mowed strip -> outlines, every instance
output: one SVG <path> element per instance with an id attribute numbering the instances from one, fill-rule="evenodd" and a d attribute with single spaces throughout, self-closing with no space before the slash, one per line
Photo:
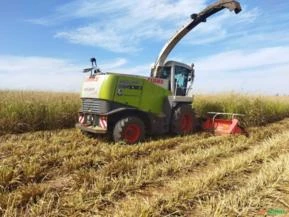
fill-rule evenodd
<path id="1" fill-rule="evenodd" d="M 130 159 L 130 161 L 141 161 L 151 155 L 155 156 L 156 152 L 165 150 L 170 151 L 175 147 L 187 141 L 188 137 L 179 137 L 161 140 L 160 142 L 155 141 L 141 145 L 132 146 L 116 145 L 106 143 L 101 140 L 91 139 L 85 137 L 75 130 L 65 130 L 61 131 L 46 131 L 28 134 L 16 135 L 8 135 L 0 137 L 0 160 L 2 172 L 9 174 L 6 181 L 0 182 L 0 184 L 9 188 L 9 185 L 13 183 L 13 187 L 16 188 L 16 183 L 23 184 L 31 182 L 38 182 L 53 179 L 53 176 L 68 174 L 81 169 L 93 169 L 95 172 L 101 168 L 106 168 L 108 175 L 116 175 L 123 172 L 121 168 L 126 170 L 133 170 L 138 168 L 129 166 L 125 169 L 126 159 Z M 192 135 L 195 141 L 203 139 L 209 135 Z M 148 165 L 151 162 L 147 161 Z"/>
<path id="2" fill-rule="evenodd" d="M 187 149 L 183 154 L 184 148 L 182 145 L 173 150 L 169 150 L 171 153 L 163 151 L 151 156 L 153 158 L 147 158 L 140 160 L 136 160 L 128 158 L 115 162 L 111 162 L 109 167 L 104 166 L 97 174 L 92 170 L 85 170 L 79 171 L 75 177 L 77 183 L 86 183 L 80 187 L 80 192 L 92 192 L 88 194 L 83 193 L 81 196 L 84 201 L 90 204 L 89 209 L 97 212 L 107 208 L 131 193 L 141 193 L 145 188 L 162 186 L 166 181 L 185 173 L 197 170 L 194 168 L 202 167 L 209 163 L 213 163 L 219 159 L 232 156 L 235 153 L 244 151 L 262 137 L 264 138 L 277 129 L 274 123 L 270 130 L 269 128 L 263 132 L 265 128 L 252 136 L 252 139 L 247 140 L 245 137 L 219 137 L 218 145 L 210 138 L 207 144 L 196 149 L 193 148 L 196 143 L 191 142 L 191 150 Z M 69 195 L 66 201 L 68 201 L 76 195 Z M 71 208 L 77 208 L 76 204 L 71 204 Z M 215 145 L 210 147 L 210 141 Z M 285 124 L 284 129 L 289 128 Z M 100 198 L 98 201 L 93 198 Z M 231 142 L 233 138 L 234 143 Z"/>
<path id="3" fill-rule="evenodd" d="M 210 137 L 206 134 L 201 134 L 184 137 L 169 138 L 145 143 L 141 145 L 129 146 L 108 144 L 101 141 L 84 137 L 77 131 L 71 130 L 39 132 L 30 134 L 6 136 L 0 138 L 0 148 L 1 178 L 2 193 L 0 199 L 1 207 L 6 208 L 13 212 L 23 212 L 28 213 L 32 212 L 35 217 L 44 210 L 49 213 L 57 212 L 66 215 L 77 213 L 85 216 L 114 211 L 110 208 L 121 203 L 126 204 L 130 197 L 139 197 L 153 194 L 150 190 L 166 189 L 166 183 L 190 173 L 192 177 L 207 168 L 215 168 L 219 160 L 228 158 L 238 153 L 245 153 L 249 147 L 256 145 L 262 145 L 262 140 L 285 130 L 289 128 L 289 119 L 263 127 L 249 129 L 252 133 L 250 138 L 240 137 Z M 39 210 L 34 213 L 34 208 L 40 206 Z M 36 198 L 31 200 L 28 198 Z"/>
<path id="4" fill-rule="evenodd" d="M 199 170 L 209 164 L 213 164 L 218 162 L 218 160 L 226 158 L 238 153 L 244 152 L 251 146 L 258 145 L 258 142 L 267 137 L 280 130 L 275 124 L 269 127 L 260 129 L 259 131 L 254 132 L 251 138 L 247 139 L 244 137 L 214 137 L 218 140 L 217 145 L 211 138 L 202 142 L 204 142 L 202 146 L 195 148 L 198 142 L 191 141 L 191 143 L 181 146 L 174 150 L 171 150 L 171 153 L 167 152 L 162 152 L 157 155 L 165 157 L 154 161 L 147 167 L 143 166 L 142 161 L 138 162 L 131 162 L 134 163 L 139 163 L 137 172 L 135 175 L 133 170 L 128 173 L 124 173 L 117 177 L 112 178 L 118 185 L 114 190 L 113 194 L 109 193 L 109 198 L 105 198 L 109 200 L 109 204 L 111 204 L 119 198 L 113 198 L 113 195 L 121 194 L 122 196 L 127 195 L 130 193 L 151 194 L 144 191 L 147 187 L 154 187 L 161 186 L 169 180 L 184 174 L 192 172 L 197 174 Z M 280 124 L 284 130 L 288 128 L 288 126 L 282 122 Z M 103 177 L 98 183 L 102 180 L 109 182 L 109 178 L 102 175 Z"/>
<path id="5" fill-rule="evenodd" d="M 246 184 L 237 190 L 232 192 L 228 192 L 216 196 L 212 196 L 204 203 L 197 207 L 204 212 L 202 216 L 213 216 L 220 217 L 225 215 L 236 216 L 255 216 L 261 213 L 260 211 L 272 208 L 278 209 L 278 208 L 282 207 L 284 211 L 284 214 L 289 212 L 288 195 L 289 191 L 289 158 L 288 147 L 284 154 L 284 150 L 280 150 L 280 156 L 266 161 L 258 173 L 252 175 L 246 180 Z M 283 191 L 287 196 L 283 194 L 283 199 L 279 191 Z M 267 197 L 267 203 L 261 201 Z M 273 140 L 269 142 L 281 142 L 277 140 Z M 289 146 L 288 140 L 284 140 L 287 144 Z M 272 202 L 268 204 L 268 198 Z M 285 210 L 288 210 L 286 213 Z"/>
<path id="6" fill-rule="evenodd" d="M 63 190 L 64 194 L 68 191 L 72 191 L 68 195 L 78 192 L 79 188 L 85 183 L 76 183 L 75 180 L 83 181 L 78 179 L 78 175 L 83 173 L 88 174 L 88 169 L 95 174 L 104 165 L 111 164 L 111 162 L 117 162 L 127 154 L 127 156 L 137 160 L 151 154 L 157 150 L 171 149 L 182 141 L 186 141 L 186 137 L 179 137 L 161 140 L 158 144 L 156 141 L 149 143 L 145 143 L 144 146 L 128 146 L 108 144 L 98 140 L 86 138 L 78 132 L 74 130 L 63 130 L 61 131 L 45 131 L 33 133 L 28 133 L 20 135 L 7 135 L 0 137 L 0 160 L 1 164 L 0 169 L 0 179 L 1 193 L 0 198 L 1 212 L 7 208 L 14 213 L 18 211 L 24 212 L 34 206 L 34 198 L 41 198 L 40 202 L 45 206 L 45 199 L 49 198 L 49 209 L 52 200 L 57 199 Z M 207 133 L 199 135 L 193 135 L 194 138 L 201 139 L 208 137 Z M 104 189 L 109 189 L 110 184 L 105 184 Z M 90 195 L 87 191 L 85 196 Z M 63 182 L 60 185 L 55 183 Z M 51 198 L 46 195 L 52 195 Z M 53 195 L 55 191 L 56 195 Z"/>
<path id="7" fill-rule="evenodd" d="M 220 160 L 218 164 L 213 167 L 208 167 L 202 171 L 198 171 L 198 174 L 188 174 L 169 181 L 161 188 L 155 189 L 146 197 L 132 196 L 123 203 L 120 203 L 115 209 L 114 216 L 133 216 L 140 215 L 144 216 L 183 215 L 193 216 L 195 215 L 189 211 L 193 210 L 200 201 L 199 200 L 205 200 L 203 195 L 213 190 L 222 188 L 222 184 L 221 180 L 228 176 L 237 177 L 241 174 L 248 175 L 246 172 L 246 167 L 252 163 L 263 164 L 262 168 L 267 165 L 262 163 L 271 158 L 276 159 L 280 153 L 281 149 L 283 154 L 280 159 L 285 159 L 288 157 L 289 145 L 289 132 L 288 130 L 283 133 L 278 134 L 271 139 L 267 140 L 256 146 L 253 146 L 245 152 L 237 154 L 227 159 Z M 246 182 L 244 179 L 244 183 L 240 183 L 242 187 Z M 279 170 L 275 171 L 275 175 L 277 174 Z M 274 173 L 273 175 L 269 177 L 274 177 Z M 233 192 L 232 195 L 236 195 Z"/>

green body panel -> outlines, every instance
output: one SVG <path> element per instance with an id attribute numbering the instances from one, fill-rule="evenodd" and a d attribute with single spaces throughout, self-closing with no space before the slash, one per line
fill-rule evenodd
<path id="1" fill-rule="evenodd" d="M 99 75 L 101 76 L 105 76 L 105 80 L 102 83 L 99 92 L 99 98 L 111 101 L 113 101 L 116 87 L 117 85 L 118 76 L 116 75 Z"/>
<path id="2" fill-rule="evenodd" d="M 170 91 L 151 82 L 145 77 L 141 77 L 125 75 L 115 74 L 109 74 L 105 75 L 99 75 L 106 77 L 100 86 L 99 95 L 97 98 L 105 100 L 111 101 L 129 106 L 135 107 L 140 110 L 146 112 L 150 112 L 159 115 L 163 113 L 163 105 L 167 96 L 171 95 Z"/>
<path id="3" fill-rule="evenodd" d="M 144 79 L 140 79 L 132 77 L 124 76 L 119 76 L 114 97 L 114 102 L 116 102 L 127 105 L 135 107 L 140 108 L 140 104 L 142 100 L 143 88 Z"/>
<path id="4" fill-rule="evenodd" d="M 143 92 L 142 99 L 140 104 L 140 108 L 144 111 L 149 112 L 160 114 L 163 113 L 163 103 L 164 105 L 166 98 L 167 100 L 167 96 L 171 95 L 171 93 L 170 91 L 159 86 L 147 80 L 145 80 L 143 88 Z"/>

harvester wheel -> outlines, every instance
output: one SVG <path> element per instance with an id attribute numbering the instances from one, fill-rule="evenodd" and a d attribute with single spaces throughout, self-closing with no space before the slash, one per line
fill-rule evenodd
<path id="1" fill-rule="evenodd" d="M 171 126 L 171 132 L 178 135 L 184 135 L 192 133 L 195 130 L 196 126 L 196 120 L 194 112 L 191 106 L 192 105 L 184 104 L 179 106 L 175 109 L 175 110 L 172 117 Z"/>
<path id="2" fill-rule="evenodd" d="M 145 127 L 143 121 L 139 118 L 134 116 L 130 116 L 119 120 L 115 125 L 113 132 L 113 138 L 115 142 L 118 142 L 123 141 L 128 144 L 133 144 L 139 142 L 143 140 L 145 135 Z"/>

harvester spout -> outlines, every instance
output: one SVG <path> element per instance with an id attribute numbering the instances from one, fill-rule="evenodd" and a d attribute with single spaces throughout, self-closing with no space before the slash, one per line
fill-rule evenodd
<path id="1" fill-rule="evenodd" d="M 222 10 L 227 8 L 228 10 L 233 11 L 237 14 L 242 10 L 241 7 L 240 3 L 234 0 L 220 0 L 204 9 L 204 10 L 197 14 L 192 14 L 191 16 L 192 20 L 191 20 L 178 31 L 177 32 L 165 45 L 161 51 L 154 65 L 151 70 L 151 75 L 154 77 L 158 77 L 159 68 L 164 65 L 166 59 L 172 50 L 183 37 L 194 28 L 199 24 L 202 22 L 206 22 L 206 19 L 212 15 Z"/>

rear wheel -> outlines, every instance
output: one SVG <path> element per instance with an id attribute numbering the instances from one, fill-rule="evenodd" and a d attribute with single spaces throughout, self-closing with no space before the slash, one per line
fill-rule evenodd
<path id="1" fill-rule="evenodd" d="M 113 138 L 115 142 L 123 141 L 129 144 L 133 144 L 139 142 L 143 140 L 145 135 L 145 127 L 143 122 L 140 118 L 132 116 L 131 116 L 119 120 L 115 125 L 114 129 L 113 130 Z"/>
<path id="2" fill-rule="evenodd" d="M 192 109 L 191 105 L 185 104 L 178 106 L 175 110 L 172 117 L 171 124 L 171 132 L 179 135 L 183 135 L 192 133 L 195 129 L 196 124 L 196 120 L 193 109 Z"/>

